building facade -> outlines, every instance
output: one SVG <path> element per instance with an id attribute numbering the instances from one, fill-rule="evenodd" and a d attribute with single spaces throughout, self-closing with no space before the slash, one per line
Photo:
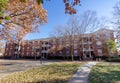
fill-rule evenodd
<path id="1" fill-rule="evenodd" d="M 113 31 L 111 30 L 105 29 L 101 29 L 99 30 L 89 34 L 87 34 L 80 36 L 77 35 L 71 40 L 66 37 L 52 38 L 41 39 L 24 41 L 24 44 L 21 44 L 19 47 L 17 43 L 12 42 L 8 43 L 7 41 L 6 45 L 5 52 L 4 56 L 7 57 L 19 58 L 26 57 L 36 58 L 40 57 L 47 58 L 59 58 L 68 59 L 72 57 L 79 59 L 93 59 L 98 56 L 105 56 L 105 57 L 109 56 L 109 53 L 106 46 L 105 45 L 107 40 L 111 39 L 114 40 L 114 38 Z"/>

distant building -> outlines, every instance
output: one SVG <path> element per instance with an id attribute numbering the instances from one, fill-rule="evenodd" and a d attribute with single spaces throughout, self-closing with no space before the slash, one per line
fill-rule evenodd
<path id="1" fill-rule="evenodd" d="M 68 40 L 67 39 L 67 38 L 60 37 L 58 38 L 47 38 L 43 39 L 31 40 L 25 41 L 25 44 L 21 45 L 19 55 L 18 52 L 18 44 L 13 42 L 8 43 L 8 42 L 6 43 L 5 54 L 4 56 L 7 57 L 18 57 L 18 56 L 22 58 L 23 57 L 30 57 L 32 58 L 37 57 L 41 57 L 41 56 L 45 58 L 62 58 L 66 59 L 72 57 L 70 56 L 72 52 L 72 56 L 73 54 L 74 58 L 81 59 L 92 59 L 98 56 L 103 57 L 103 56 L 105 57 L 109 56 L 109 53 L 105 44 L 108 39 L 110 39 L 114 40 L 114 38 L 113 31 L 111 30 L 105 29 L 101 29 L 99 30 L 89 34 L 82 35 L 82 37 L 76 36 L 75 35 L 75 40 L 73 40 L 71 47 Z"/>

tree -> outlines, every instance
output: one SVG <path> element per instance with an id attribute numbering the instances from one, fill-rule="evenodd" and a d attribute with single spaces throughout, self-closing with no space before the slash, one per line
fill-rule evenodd
<path id="1" fill-rule="evenodd" d="M 65 13 L 68 14 L 76 14 L 76 9 L 74 7 L 79 4 L 80 4 L 80 0 L 64 0 L 65 6 Z"/>
<path id="2" fill-rule="evenodd" d="M 114 8 L 114 13 L 113 11 L 114 19 L 113 24 L 115 25 L 115 29 L 114 27 L 116 34 L 116 38 L 119 45 L 120 45 L 120 1 L 118 2 L 117 2 Z"/>
<path id="3" fill-rule="evenodd" d="M 0 40 L 0 54 L 2 50 L 2 44 L 3 44 Z"/>
<path id="4" fill-rule="evenodd" d="M 75 6 L 80 4 L 80 0 L 63 0 L 63 1 L 65 5 L 65 13 L 68 14 L 76 14 L 76 11 Z M 29 0 L 13 0 L 15 1 L 9 0 L 0 0 L 0 22 L 2 18 L 3 19 L 8 19 L 9 18 L 9 14 L 8 16 L 4 16 L 4 11 L 6 7 L 7 9 L 7 6 L 9 3 L 17 1 L 19 3 L 20 2 L 24 2 L 25 3 L 29 2 Z M 41 4 L 43 4 L 45 0 L 35 0 L 33 1 L 31 0 L 31 1 L 34 5 L 34 2 L 36 1 L 38 5 Z M 51 0 L 47 0 L 45 1 L 49 1 Z"/>
<path id="5" fill-rule="evenodd" d="M 74 44 L 75 41 L 79 42 L 80 45 L 82 45 L 82 39 L 85 33 L 87 32 L 91 33 L 90 32 L 97 28 L 100 28 L 102 24 L 97 17 L 96 12 L 88 10 L 89 11 L 86 11 L 82 14 L 78 16 L 71 16 L 70 20 L 69 18 L 67 25 L 66 23 L 66 26 L 63 27 L 59 26 L 56 28 L 55 29 L 54 33 L 53 31 L 54 35 L 53 36 L 59 37 L 63 37 L 66 42 L 68 42 L 70 50 L 71 61 L 72 60 L 74 60 L 73 48 Z"/>
<path id="6" fill-rule="evenodd" d="M 35 32 L 39 31 L 39 27 L 44 24 L 47 23 L 47 11 L 43 9 L 42 4 L 38 4 L 36 1 L 32 0 L 27 0 L 27 2 L 22 2 L 19 0 L 13 0 L 15 1 L 9 0 L 9 2 L 4 12 L 7 12 L 3 15 L 6 17 L 6 16 L 8 17 L 9 15 L 10 19 L 4 19 L 2 20 L 0 26 L 1 24 L 0 33 L 0 39 L 3 40 L 12 41 L 17 42 L 19 50 L 18 48 L 18 54 L 19 56 L 20 45 L 25 36 L 29 33 Z"/>
<path id="7" fill-rule="evenodd" d="M 11 40 L 12 39 L 11 35 L 12 36 L 10 31 L 14 30 L 12 31 L 14 31 L 15 27 L 17 27 L 21 28 L 19 29 L 24 31 L 23 32 L 29 33 L 34 32 L 39 30 L 39 26 L 40 26 L 46 23 L 47 21 L 47 11 L 43 9 L 42 4 L 37 4 L 37 2 L 33 0 L 27 0 L 27 2 L 22 2 L 19 0 L 13 0 L 15 1 L 9 0 L 8 4 L 7 5 L 5 10 L 3 11 L 5 12 L 2 20 L 1 21 L 0 26 L 1 24 L 2 28 L 0 31 L 0 35 L 2 35 L 0 39 L 4 38 L 8 40 Z M 3 19 L 6 18 L 8 19 Z M 15 28 L 17 29 L 19 28 Z"/>
<path id="8" fill-rule="evenodd" d="M 37 30 L 38 32 L 38 27 L 43 24 L 47 22 L 47 11 L 42 8 L 42 4 L 37 5 L 37 3 L 36 2 L 31 0 L 27 0 L 27 2 L 25 3 L 21 2 L 18 0 L 13 0 L 15 1 L 9 0 L 9 2 L 5 11 L 6 12 L 6 16 L 8 16 L 11 18 L 8 20 L 2 20 L 1 24 L 0 25 L 2 25 L 4 29 L 4 30 L 0 32 L 2 32 L 6 30 L 12 30 L 14 26 L 15 27 L 18 26 L 23 28 L 22 30 L 26 29 L 26 31 L 31 32 L 32 32 Z"/>
<path id="9" fill-rule="evenodd" d="M 7 0 L 0 0 L 0 22 L 1 24 L 1 19 L 3 19 L 4 11 L 4 9 L 7 5 Z"/>
<path id="10" fill-rule="evenodd" d="M 2 41 L 0 41 L 0 55 L 2 53 L 3 55 L 4 51 L 4 42 Z"/>
<path id="11" fill-rule="evenodd" d="M 115 53 L 116 49 L 116 43 L 112 40 L 111 39 L 106 42 L 107 48 L 109 52 L 109 54 L 110 56 L 112 52 L 112 54 Z"/>

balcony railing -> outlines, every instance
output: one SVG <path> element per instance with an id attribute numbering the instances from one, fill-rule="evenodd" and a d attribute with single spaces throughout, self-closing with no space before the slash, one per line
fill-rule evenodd
<path id="1" fill-rule="evenodd" d="M 92 44 L 92 42 L 90 41 L 86 41 L 88 42 L 82 42 L 82 44 Z"/>
<path id="2" fill-rule="evenodd" d="M 42 47 L 50 47 L 50 44 L 43 44 Z"/>
<path id="3" fill-rule="evenodd" d="M 42 53 L 47 53 L 51 50 L 42 50 Z"/>
<path id="4" fill-rule="evenodd" d="M 83 48 L 83 51 L 93 51 L 93 49 L 91 48 L 85 49 L 87 48 Z"/>

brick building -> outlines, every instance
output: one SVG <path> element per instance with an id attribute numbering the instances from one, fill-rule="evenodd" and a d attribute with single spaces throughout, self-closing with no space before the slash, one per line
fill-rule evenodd
<path id="1" fill-rule="evenodd" d="M 68 42 L 68 39 L 63 37 L 55 38 L 49 38 L 33 40 L 27 40 L 20 46 L 20 50 L 18 54 L 18 51 L 19 47 L 17 43 L 13 42 L 8 43 L 8 42 L 6 43 L 5 54 L 4 56 L 7 57 L 12 57 L 16 58 L 23 57 L 29 57 L 34 58 L 41 57 L 41 56 L 45 58 L 62 58 L 64 59 L 71 58 L 71 54 L 72 56 L 73 54 L 74 58 L 81 59 L 92 59 L 96 56 L 108 56 L 109 54 L 109 53 L 105 45 L 105 42 L 109 39 L 115 40 L 114 39 L 113 31 L 111 30 L 105 29 L 101 29 L 92 33 L 83 35 L 81 36 L 76 35 L 74 40 L 72 40 L 72 44 L 71 45 L 69 40 Z"/>

